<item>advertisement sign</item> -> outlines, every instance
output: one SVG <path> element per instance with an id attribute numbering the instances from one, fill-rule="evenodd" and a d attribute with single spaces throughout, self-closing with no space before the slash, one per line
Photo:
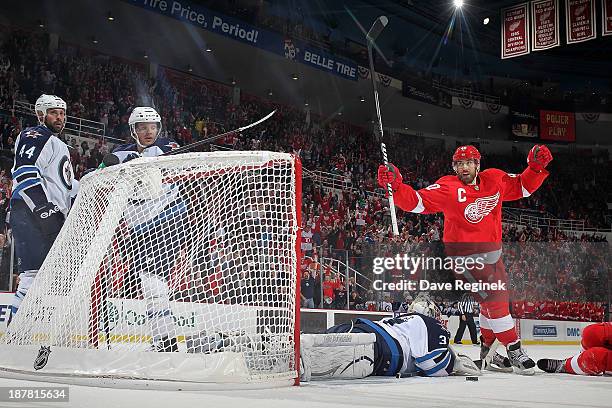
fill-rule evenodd
<path id="1" fill-rule="evenodd" d="M 545 140 L 567 142 L 575 142 L 576 138 L 575 131 L 575 114 L 572 112 L 565 112 L 541 110 L 540 113 L 540 135 L 541 139 Z"/>

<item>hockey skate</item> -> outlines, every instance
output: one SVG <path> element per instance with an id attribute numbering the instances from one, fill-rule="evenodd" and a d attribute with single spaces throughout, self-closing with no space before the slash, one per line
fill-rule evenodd
<path id="1" fill-rule="evenodd" d="M 547 359 L 540 359 L 537 363 L 538 368 L 548 373 L 565 373 L 564 364 L 565 360 Z"/>
<path id="2" fill-rule="evenodd" d="M 488 354 L 489 354 L 491 346 L 486 344 L 483 338 L 481 337 L 480 345 L 481 349 L 480 351 L 481 365 L 483 370 L 487 370 L 492 371 L 509 373 L 513 371 L 512 366 L 509 359 L 496 352 L 494 354 L 491 360 L 487 365 L 486 360 Z"/>
<path id="3" fill-rule="evenodd" d="M 515 371 L 519 374 L 524 375 L 535 375 L 535 363 L 525 352 L 522 348 L 520 340 L 514 342 L 507 345 L 507 350 L 508 358 Z"/>
<path id="4" fill-rule="evenodd" d="M 160 352 L 179 352 L 177 341 L 175 337 L 163 337 L 161 340 L 153 345 L 153 351 Z"/>

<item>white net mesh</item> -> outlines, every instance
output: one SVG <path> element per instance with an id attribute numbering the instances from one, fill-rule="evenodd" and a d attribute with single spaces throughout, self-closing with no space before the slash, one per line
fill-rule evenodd
<path id="1" fill-rule="evenodd" d="M 299 163 L 289 154 L 264 152 L 215 152 L 140 159 L 98 171 L 83 179 L 78 197 L 64 226 L 19 310 L 0 343 L 0 370 L 32 371 L 40 346 L 52 346 L 46 366 L 38 373 L 66 375 L 211 382 L 252 382 L 295 377 L 295 348 L 297 256 L 296 245 L 299 210 Z"/>

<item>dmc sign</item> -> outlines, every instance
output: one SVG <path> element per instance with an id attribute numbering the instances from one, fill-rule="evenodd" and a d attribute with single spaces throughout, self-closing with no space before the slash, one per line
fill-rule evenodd
<path id="1" fill-rule="evenodd" d="M 568 327 L 567 330 L 567 337 L 581 337 L 580 328 L 578 327 Z"/>

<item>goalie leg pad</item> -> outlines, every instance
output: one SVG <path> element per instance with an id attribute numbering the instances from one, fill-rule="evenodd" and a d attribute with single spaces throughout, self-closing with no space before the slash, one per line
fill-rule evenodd
<path id="1" fill-rule="evenodd" d="M 370 333 L 336 333 L 332 334 L 302 334 L 300 339 L 301 357 L 301 381 L 331 379 L 358 379 L 366 377 L 372 374 L 374 370 L 374 344 L 376 336 Z"/>

